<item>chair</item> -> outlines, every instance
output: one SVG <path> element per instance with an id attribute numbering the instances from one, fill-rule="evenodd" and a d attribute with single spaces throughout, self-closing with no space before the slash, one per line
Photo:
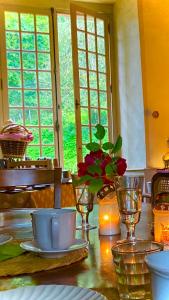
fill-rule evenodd
<path id="1" fill-rule="evenodd" d="M 153 207 L 156 203 L 156 201 L 159 197 L 163 198 L 163 202 L 165 202 L 165 198 L 168 197 L 169 197 L 169 171 L 165 171 L 163 172 L 157 172 L 152 178 L 152 201 Z"/>
<path id="2" fill-rule="evenodd" d="M 61 168 L 51 169 L 44 169 L 32 168 L 28 169 L 22 168 L 24 169 L 6 169 L 0 170 L 0 187 L 2 188 L 20 186 L 30 186 L 46 184 L 54 184 L 54 207 L 56 208 L 60 208 L 61 206 Z"/>
<path id="3" fill-rule="evenodd" d="M 17 161 L 13 161 L 7 160 L 6 165 L 7 165 L 7 169 L 18 168 L 20 169 L 23 168 L 44 168 L 51 169 L 52 167 L 52 161 L 50 159 L 47 159 L 43 160 L 33 160 Z"/>

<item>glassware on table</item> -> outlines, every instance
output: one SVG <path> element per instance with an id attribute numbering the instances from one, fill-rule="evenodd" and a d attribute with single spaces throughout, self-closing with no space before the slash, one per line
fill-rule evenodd
<path id="1" fill-rule="evenodd" d="M 140 218 L 141 212 L 142 194 L 140 189 L 134 188 L 121 188 L 117 190 L 117 196 L 118 204 L 122 222 L 126 225 L 127 229 L 127 236 L 126 240 L 122 240 L 121 242 L 130 241 L 134 241 L 136 240 L 135 233 L 135 227 L 138 222 L 139 222 Z"/>
<path id="2" fill-rule="evenodd" d="M 151 253 L 158 252 L 163 250 L 163 244 L 155 242 L 143 240 L 138 241 L 119 244 L 112 247 L 112 252 L 115 265 L 115 269 L 117 276 L 118 289 L 120 298 L 120 300 L 128 300 L 126 299 L 135 300 L 152 300 L 150 282 L 150 274 L 147 266 L 145 260 L 146 255 Z"/>
<path id="3" fill-rule="evenodd" d="M 94 194 L 89 191 L 87 186 L 83 185 L 81 185 L 79 186 L 74 187 L 74 191 L 76 203 L 76 207 L 77 211 L 81 214 L 82 221 L 82 225 L 81 225 L 75 228 L 78 229 L 88 230 L 96 228 L 96 226 L 92 225 L 89 224 L 89 213 L 93 210 L 93 206 Z"/>

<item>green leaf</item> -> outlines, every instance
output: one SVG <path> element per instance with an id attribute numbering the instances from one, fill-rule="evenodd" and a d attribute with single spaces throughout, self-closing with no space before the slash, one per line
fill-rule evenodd
<path id="1" fill-rule="evenodd" d="M 94 174 L 96 174 L 101 175 L 102 171 L 102 170 L 99 166 L 95 165 L 90 165 L 87 169 L 89 173 Z"/>
<path id="2" fill-rule="evenodd" d="M 103 126 L 99 124 L 98 124 L 95 126 L 97 130 L 95 134 L 94 133 L 95 137 L 99 140 L 102 140 L 104 137 L 106 132 Z"/>
<path id="3" fill-rule="evenodd" d="M 90 144 L 89 142 L 86 146 L 86 148 L 90 151 L 98 151 L 100 149 L 100 145 L 98 143 L 92 142 Z"/>
<path id="4" fill-rule="evenodd" d="M 106 176 L 111 177 L 115 175 L 116 173 L 116 166 L 114 164 L 110 163 L 106 166 L 105 170 L 106 174 Z"/>
<path id="5" fill-rule="evenodd" d="M 81 177 L 80 177 L 77 179 L 73 179 L 72 183 L 74 187 L 75 186 L 78 186 L 83 184 L 87 181 L 91 181 L 89 180 L 93 179 L 93 177 L 89 175 L 85 175 Z"/>
<path id="6" fill-rule="evenodd" d="M 96 193 L 102 188 L 103 184 L 103 180 L 100 178 L 95 179 L 91 180 L 89 187 L 89 191 L 93 193 Z"/>
<path id="7" fill-rule="evenodd" d="M 112 149 L 113 151 L 114 147 L 114 143 L 113 145 L 111 142 L 107 142 L 102 145 L 103 150 L 108 150 Z"/>
<path id="8" fill-rule="evenodd" d="M 6 260 L 20 255 L 26 251 L 24 250 L 19 246 L 21 245 L 15 244 L 4 244 L 6 245 L 1 245 L 0 248 L 0 261 Z"/>
<path id="9" fill-rule="evenodd" d="M 112 152 L 115 153 L 116 153 L 121 149 L 122 145 L 122 137 L 119 135 L 116 142 L 114 146 L 114 148 Z"/>

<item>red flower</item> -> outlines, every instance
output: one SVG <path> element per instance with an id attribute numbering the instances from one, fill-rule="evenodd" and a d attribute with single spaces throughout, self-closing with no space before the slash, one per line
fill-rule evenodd
<path id="1" fill-rule="evenodd" d="M 119 176 L 122 176 L 125 172 L 127 168 L 127 166 L 126 159 L 122 158 L 118 158 L 117 163 L 116 161 L 117 168 L 117 172 Z"/>
<path id="2" fill-rule="evenodd" d="M 91 154 L 87 154 L 85 157 L 85 163 L 87 166 L 92 165 L 95 161 L 95 160 L 92 156 Z"/>
<path id="3" fill-rule="evenodd" d="M 87 174 L 87 167 L 88 167 L 85 163 L 81 162 L 79 163 L 78 164 L 78 175 L 79 177 L 83 176 Z"/>

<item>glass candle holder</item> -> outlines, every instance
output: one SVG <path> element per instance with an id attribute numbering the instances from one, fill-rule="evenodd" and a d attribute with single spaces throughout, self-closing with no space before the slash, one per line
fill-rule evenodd
<path id="1" fill-rule="evenodd" d="M 99 200 L 99 234 L 102 235 L 115 235 L 120 234 L 120 218 L 116 194 L 112 192 L 110 194 L 106 195 L 103 199 Z"/>
<path id="2" fill-rule="evenodd" d="M 154 208 L 153 210 L 154 216 L 154 235 L 155 241 L 159 242 L 163 242 L 165 244 L 169 245 L 169 210 L 158 209 Z M 163 206 L 165 206 L 164 203 Z M 169 207 L 167 204 L 168 208 L 169 208 Z"/>

